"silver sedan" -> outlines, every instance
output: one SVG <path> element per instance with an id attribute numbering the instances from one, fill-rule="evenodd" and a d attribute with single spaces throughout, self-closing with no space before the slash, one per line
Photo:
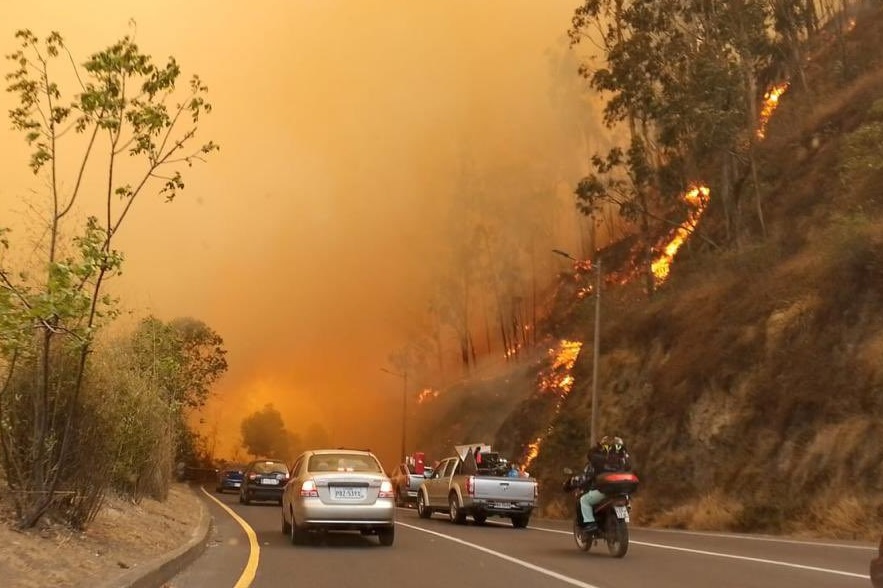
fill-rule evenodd
<path id="1" fill-rule="evenodd" d="M 289 535 L 293 544 L 302 544 L 310 531 L 359 531 L 365 535 L 377 535 L 381 545 L 393 545 L 395 530 L 395 499 L 393 486 L 375 455 L 369 451 L 342 449 L 307 450 L 298 457 L 291 469 L 291 477 L 283 492 L 282 531 Z"/>

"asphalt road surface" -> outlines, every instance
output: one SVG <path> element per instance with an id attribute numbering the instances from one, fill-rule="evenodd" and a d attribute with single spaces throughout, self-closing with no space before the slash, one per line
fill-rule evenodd
<path id="1" fill-rule="evenodd" d="M 240 505 L 235 494 L 217 495 L 207 489 L 202 492 L 214 518 L 214 528 L 204 555 L 170 582 L 170 588 L 248 587 L 273 588 L 298 586 L 348 588 L 418 587 L 423 588 L 545 588 L 573 586 L 588 588 L 869 588 L 868 567 L 877 547 L 868 543 L 796 541 L 771 537 L 658 530 L 632 527 L 630 548 L 624 559 L 611 558 L 602 544 L 587 553 L 577 550 L 566 521 L 533 520 L 528 529 L 513 529 L 507 520 L 490 518 L 487 525 L 454 525 L 441 513 L 428 520 L 419 519 L 413 508 L 398 509 L 395 545 L 380 547 L 376 537 L 350 533 L 328 533 L 321 542 L 295 547 L 282 532 L 280 508 L 276 503 Z"/>

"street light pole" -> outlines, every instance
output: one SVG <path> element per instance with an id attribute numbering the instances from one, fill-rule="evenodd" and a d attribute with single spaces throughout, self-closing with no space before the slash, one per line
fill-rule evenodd
<path id="1" fill-rule="evenodd" d="M 598 384 L 598 373 L 600 338 L 601 296 L 602 273 L 600 256 L 596 254 L 595 259 L 592 264 L 595 271 L 596 282 L 594 290 L 595 302 L 594 325 L 593 358 L 593 370 L 591 400 L 590 441 L 590 446 L 594 446 L 596 440 L 596 436 L 598 419 L 598 396 L 597 392 Z M 575 262 L 580 262 L 575 257 L 564 251 L 556 249 L 552 249 L 553 253 L 567 258 Z"/>
<path id="2" fill-rule="evenodd" d="M 596 437 L 598 414 L 598 400 L 597 395 L 600 334 L 601 294 L 601 261 L 600 256 L 596 256 L 597 261 L 596 274 L 595 299 L 594 339 L 593 346 L 593 370 L 592 393 L 592 407 L 590 433 L 590 446 L 594 446 L 596 441 Z"/>
<path id="3" fill-rule="evenodd" d="M 382 371 L 403 379 L 402 409 L 401 452 L 402 460 L 406 460 L 406 433 L 407 411 L 407 372 L 398 373 L 384 368 L 380 368 Z"/>

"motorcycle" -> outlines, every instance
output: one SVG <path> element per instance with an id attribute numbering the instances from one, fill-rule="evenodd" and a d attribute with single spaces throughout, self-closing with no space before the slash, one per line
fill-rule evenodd
<path id="1" fill-rule="evenodd" d="M 588 490 L 571 469 L 565 467 L 564 472 L 568 477 L 563 488 L 574 495 L 575 511 L 573 526 L 573 534 L 577 547 L 583 551 L 588 551 L 599 541 L 606 542 L 610 555 L 619 559 L 626 555 L 629 544 L 629 528 L 631 505 L 631 494 L 636 491 L 638 484 L 638 477 L 632 472 L 608 472 L 597 474 L 593 486 L 605 495 L 604 500 L 593 508 L 597 528 L 593 530 L 585 528 L 579 500 Z"/>

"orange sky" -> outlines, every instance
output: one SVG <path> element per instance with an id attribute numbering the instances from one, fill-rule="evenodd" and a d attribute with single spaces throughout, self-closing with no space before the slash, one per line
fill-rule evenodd
<path id="1" fill-rule="evenodd" d="M 135 314 L 152 312 L 165 319 L 187 314 L 204 320 L 225 338 L 231 366 L 204 418 L 222 429 L 219 451 L 230 453 L 243 416 L 269 402 L 276 403 L 290 429 L 303 432 L 311 422 L 322 422 L 337 443 L 374 447 L 385 462 L 396 459 L 400 435 L 401 381 L 380 371 L 391 352 L 405 343 L 419 322 L 447 240 L 443 224 L 464 153 L 478 170 L 503 167 L 557 170 L 559 185 L 543 177 L 551 203 L 560 205 L 562 233 L 549 237 L 556 247 L 575 250 L 579 239 L 570 191 L 586 155 L 575 112 L 561 110 L 550 98 L 553 83 L 547 50 L 562 51 L 575 0 L 453 0 L 442 2 L 375 0 L 277 0 L 258 3 L 156 0 L 149 2 L 34 0 L 0 6 L 0 50 L 6 55 L 15 49 L 14 30 L 28 27 L 40 36 L 59 29 L 76 57 L 83 58 L 129 32 L 128 19 L 136 20 L 138 45 L 160 61 L 174 54 L 187 76 L 197 72 L 209 87 L 214 110 L 201 129 L 201 137 L 219 142 L 222 150 L 206 164 L 184 172 L 187 188 L 172 205 L 155 198 L 140 200 L 118 243 L 127 256 L 123 275 L 112 285 Z M 4 125 L 0 131 L 0 225 L 13 223 L 23 209 L 22 195 L 41 186 L 27 170 L 24 141 Z M 560 257 L 540 260 L 549 277 L 562 268 Z M 515 186 L 536 180 L 534 172 L 510 179 Z M 11 108 L 12 95 L 0 94 L 1 111 Z"/>

